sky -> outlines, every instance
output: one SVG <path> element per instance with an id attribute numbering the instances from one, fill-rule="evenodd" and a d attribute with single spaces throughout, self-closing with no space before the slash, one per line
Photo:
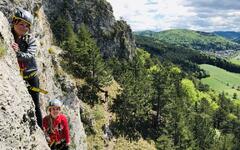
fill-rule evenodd
<path id="1" fill-rule="evenodd" d="M 215 31 L 240 31 L 240 0 L 106 0 L 112 5 L 115 18 L 118 20 L 121 18 L 126 21 L 131 27 L 132 31 L 141 31 L 146 30 L 161 31 L 171 29 L 188 29 L 202 31 L 210 32 Z"/>

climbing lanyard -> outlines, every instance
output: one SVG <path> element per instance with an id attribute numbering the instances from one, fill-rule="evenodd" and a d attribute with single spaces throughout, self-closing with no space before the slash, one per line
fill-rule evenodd
<path id="1" fill-rule="evenodd" d="M 49 93 L 47 92 L 49 91 L 43 90 L 43 89 L 31 86 L 28 86 L 28 89 L 35 92 L 39 92 L 45 94 Z"/>

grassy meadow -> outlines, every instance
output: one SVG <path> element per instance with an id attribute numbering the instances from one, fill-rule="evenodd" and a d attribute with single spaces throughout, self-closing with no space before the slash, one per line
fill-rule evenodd
<path id="1" fill-rule="evenodd" d="M 230 60 L 232 63 L 240 65 L 240 50 L 237 55 L 230 59 Z"/>
<path id="2" fill-rule="evenodd" d="M 211 89 L 215 90 L 219 92 L 223 92 L 228 93 L 229 97 L 233 97 L 233 94 L 236 93 L 239 100 L 240 96 L 240 74 L 228 72 L 223 69 L 211 65 L 203 64 L 199 66 L 201 67 L 201 68 L 209 72 L 210 76 L 210 77 L 202 79 L 202 82 L 209 85 Z"/>

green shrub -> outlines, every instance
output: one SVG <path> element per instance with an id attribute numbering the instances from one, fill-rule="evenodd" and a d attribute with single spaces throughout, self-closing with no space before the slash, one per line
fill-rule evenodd
<path id="1" fill-rule="evenodd" d="M 0 57 L 1 57 L 5 54 L 6 50 L 6 47 L 3 41 L 0 39 Z"/>
<path id="2" fill-rule="evenodd" d="M 48 50 L 49 54 L 55 54 L 54 48 L 50 47 Z"/>
<path id="3" fill-rule="evenodd" d="M 96 107 L 94 109 L 93 113 L 95 117 L 96 120 L 99 120 L 104 119 L 105 115 L 104 117 L 104 108 L 100 105 L 96 105 Z"/>
<path id="4" fill-rule="evenodd" d="M 141 139 L 137 141 L 130 141 L 124 138 L 124 137 L 121 137 L 117 138 L 115 143 L 114 146 L 114 150 L 125 150 L 127 148 L 129 150 L 156 150 L 155 143 L 153 141 L 149 141 L 142 139 Z M 167 150 L 169 149 L 164 149 Z"/>

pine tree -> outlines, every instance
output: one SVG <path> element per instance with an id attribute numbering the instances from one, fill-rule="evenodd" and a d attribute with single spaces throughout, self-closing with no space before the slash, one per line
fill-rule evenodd
<path id="1" fill-rule="evenodd" d="M 219 95 L 219 106 L 220 106 L 216 111 L 214 115 L 214 127 L 218 128 L 216 129 L 221 129 L 224 133 L 228 133 L 231 129 L 228 127 L 231 127 L 228 117 L 228 116 L 233 110 L 233 104 L 230 99 L 227 98 L 224 93 L 223 93 Z"/>
<path id="2" fill-rule="evenodd" d="M 173 87 L 170 94 L 171 94 L 172 103 L 171 108 L 171 118 L 168 128 L 169 132 L 173 137 L 173 141 L 176 148 L 177 149 L 181 150 L 182 149 L 186 149 L 190 148 L 194 145 L 194 141 L 192 141 L 192 135 L 189 124 L 188 123 L 188 118 L 192 116 L 190 114 L 191 110 L 188 101 L 184 92 L 182 91 L 181 87 L 181 83 L 183 76 L 181 71 L 178 67 L 172 66 L 174 67 L 170 68 L 169 75 L 170 73 L 171 82 Z"/>
<path id="3" fill-rule="evenodd" d="M 166 68 L 161 67 L 161 65 L 159 64 L 154 66 L 153 66 L 149 69 L 152 74 L 153 85 L 154 91 L 152 103 L 152 108 L 156 113 L 155 117 L 154 115 L 153 118 L 153 125 L 156 129 L 159 128 L 160 130 L 164 127 L 166 122 L 164 121 L 166 118 L 168 114 L 168 111 L 166 110 L 168 106 L 171 102 L 170 97 L 170 93 L 172 86 L 171 86 L 169 73 L 167 72 Z"/>
<path id="4" fill-rule="evenodd" d="M 117 115 L 117 119 L 119 124 L 125 129 L 125 133 L 129 136 L 136 138 L 143 134 L 143 133 L 147 133 L 148 126 L 149 124 L 150 118 L 149 114 L 151 110 L 151 96 L 152 94 L 151 81 L 148 77 L 147 72 L 140 60 L 136 56 L 133 60 L 127 67 L 127 71 L 126 69 L 121 75 L 118 76 L 122 79 L 119 79 L 119 80 L 123 89 L 122 93 L 118 96 L 114 103 L 113 108 Z"/>
<path id="5" fill-rule="evenodd" d="M 165 135 L 163 135 L 159 137 L 156 142 L 156 148 L 159 150 L 174 150 L 175 148 L 173 142 L 171 138 Z"/>
<path id="6" fill-rule="evenodd" d="M 81 70 L 79 75 L 85 78 L 87 83 L 90 87 L 90 95 L 89 93 L 90 98 L 90 102 L 93 106 L 95 102 L 98 102 L 98 99 L 97 92 L 101 91 L 101 88 L 107 84 L 111 81 L 111 77 L 108 69 L 100 53 L 100 51 L 90 33 L 87 28 L 84 24 L 81 24 L 78 33 L 77 49 L 74 50 L 75 57 L 75 61 L 80 65 L 79 68 Z"/>
<path id="7" fill-rule="evenodd" d="M 213 127 L 213 121 L 212 119 L 213 111 L 211 110 L 210 103 L 204 98 L 199 101 L 200 102 L 195 102 L 194 110 L 193 119 L 190 123 L 191 123 L 192 132 L 198 148 L 201 149 L 211 149 L 211 148 L 216 141 L 215 138 L 217 135 L 216 136 L 216 131 Z"/>
<path id="8" fill-rule="evenodd" d="M 72 26 L 67 20 L 65 17 L 60 16 L 51 24 L 52 28 L 57 44 L 61 45 L 63 41 L 70 40 L 71 37 L 72 39 L 74 35 L 75 37 L 74 32 Z"/>
<path id="9" fill-rule="evenodd" d="M 96 43 L 92 37 L 86 26 L 82 23 L 77 34 L 74 33 L 73 29 L 69 23 L 65 23 L 65 32 L 66 34 L 62 43 L 61 46 L 65 51 L 64 55 L 64 68 L 75 76 L 79 78 L 84 78 L 87 84 L 82 86 L 81 95 L 84 95 L 83 99 L 87 100 L 93 105 L 98 102 L 98 98 L 97 93 L 102 90 L 101 88 L 106 85 L 109 84 L 112 79 L 109 70 L 106 65 L 101 55 Z"/>

